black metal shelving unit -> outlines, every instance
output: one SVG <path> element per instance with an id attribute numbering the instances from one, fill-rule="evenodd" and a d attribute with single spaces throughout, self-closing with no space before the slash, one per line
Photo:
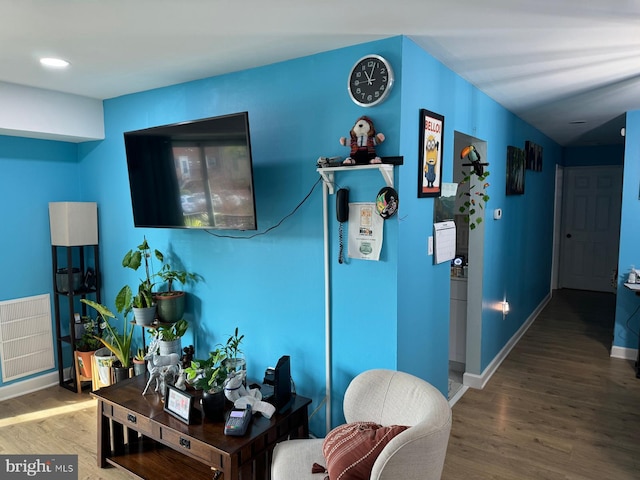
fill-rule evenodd
<path id="1" fill-rule="evenodd" d="M 80 374 L 74 352 L 76 342 L 74 313 L 79 313 L 83 316 L 87 314 L 87 306 L 79 300 L 87 297 L 100 303 L 100 284 L 99 245 L 64 246 L 52 245 L 53 282 L 54 292 L 54 308 L 59 385 L 77 393 L 81 393 L 81 382 L 77 380 Z M 68 291 L 61 291 L 58 287 L 57 276 L 58 270 L 66 268 Z M 75 288 L 73 280 L 73 268 L 79 268 L 82 275 L 81 287 Z M 65 360 L 70 360 L 71 368 L 71 378 L 64 379 Z M 93 280 L 88 284 L 87 269 L 93 270 Z M 69 345 L 70 357 L 65 358 L 64 349 L 65 345 Z M 69 329 L 68 334 L 63 334 L 62 326 L 68 324 Z M 90 381 L 90 378 L 80 377 L 81 381 Z M 60 258 L 66 259 L 61 263 Z M 65 305 L 68 311 L 64 311 Z"/>

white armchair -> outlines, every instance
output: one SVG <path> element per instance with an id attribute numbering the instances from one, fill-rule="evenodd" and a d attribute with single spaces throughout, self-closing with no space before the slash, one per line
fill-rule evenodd
<path id="1" fill-rule="evenodd" d="M 451 426 L 452 416 L 448 401 L 437 389 L 425 381 L 407 373 L 388 370 L 369 370 L 354 378 L 345 392 L 343 408 L 347 423 L 360 422 L 373 422 L 384 426 L 405 425 L 411 427 L 396 436 L 385 446 L 374 463 L 370 480 L 439 480 L 442 473 Z M 271 480 L 324 480 L 324 475 L 311 473 L 313 463 L 327 465 L 322 451 L 323 439 L 301 439 L 282 442 L 276 445 L 272 459 Z"/>

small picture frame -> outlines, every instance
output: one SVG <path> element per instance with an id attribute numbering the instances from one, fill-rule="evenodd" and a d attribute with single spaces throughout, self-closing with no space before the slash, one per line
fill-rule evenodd
<path id="1" fill-rule="evenodd" d="M 418 182 L 418 190 L 417 194 L 418 198 L 429 197 L 441 197 L 443 152 L 444 124 L 444 116 L 438 114 L 424 109 L 420 109 L 419 135 Z"/>
<path id="2" fill-rule="evenodd" d="M 164 405 L 164 410 L 178 419 L 187 424 L 189 424 L 193 422 L 192 414 L 194 403 L 194 396 L 185 391 L 180 390 L 171 385 L 167 385 L 165 400 Z"/>
<path id="3" fill-rule="evenodd" d="M 94 271 L 92 268 L 88 268 L 85 273 L 83 281 L 84 288 L 88 290 L 94 289 L 96 286 L 96 276 Z"/>

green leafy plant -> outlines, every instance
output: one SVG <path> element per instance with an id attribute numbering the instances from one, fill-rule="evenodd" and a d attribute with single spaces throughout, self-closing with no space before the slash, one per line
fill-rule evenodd
<path id="1" fill-rule="evenodd" d="M 244 335 L 239 335 L 239 331 L 238 327 L 236 327 L 233 335 L 229 337 L 226 343 L 223 347 L 227 358 L 232 359 L 236 359 L 242 352 L 239 347 L 241 343 L 244 338 Z"/>
<path id="2" fill-rule="evenodd" d="M 160 295 L 173 293 L 173 282 L 176 281 L 182 284 L 185 284 L 190 281 L 197 281 L 198 278 L 196 274 L 184 271 L 176 270 L 172 269 L 170 264 L 166 263 L 157 274 L 167 285 L 167 292 L 163 292 L 157 293 Z"/>
<path id="3" fill-rule="evenodd" d="M 97 322 L 89 317 L 84 316 L 82 317 L 84 330 L 80 338 L 76 342 L 76 350 L 83 352 L 92 352 L 98 350 L 102 344 L 100 340 L 101 333 Z"/>
<path id="4" fill-rule="evenodd" d="M 137 271 L 144 263 L 145 277 L 141 278 L 135 295 L 130 286 L 126 285 L 120 290 L 116 297 L 116 308 L 119 313 L 128 313 L 132 307 L 139 308 L 151 307 L 154 303 L 152 290 L 154 286 L 153 279 L 155 275 L 153 272 L 153 256 L 159 261 L 164 263 L 164 256 L 160 251 L 151 249 L 145 237 L 143 237 L 143 242 L 134 249 L 129 250 L 125 255 L 122 261 L 122 266 Z"/>
<path id="5" fill-rule="evenodd" d="M 173 286 L 175 281 L 182 284 L 198 280 L 198 275 L 185 271 L 172 268 L 170 264 L 164 263 L 165 257 L 161 251 L 151 248 L 145 237 L 143 237 L 143 242 L 134 249 L 129 250 L 122 259 L 122 266 L 136 271 L 144 265 L 145 276 L 141 278 L 136 292 L 129 285 L 125 285 L 116 296 L 116 308 L 119 313 L 130 311 L 132 307 L 139 308 L 151 307 L 154 303 L 154 295 L 160 295 L 169 296 L 174 294 Z M 167 292 L 153 292 L 157 276 L 167 284 Z M 159 271 L 154 272 L 153 258 L 159 261 L 162 265 Z"/>
<path id="6" fill-rule="evenodd" d="M 141 348 L 138 348 L 134 357 L 135 360 L 140 361 L 144 361 L 144 358 L 146 355 L 145 349 Z"/>
<path id="7" fill-rule="evenodd" d="M 131 360 L 131 348 L 134 329 L 134 324 L 129 327 L 125 317 L 123 328 L 123 333 L 118 332 L 109 322 L 109 318 L 115 319 L 116 317 L 108 308 L 103 305 L 88 299 L 81 299 L 82 302 L 96 310 L 101 318 L 105 334 L 101 337 L 95 336 L 99 341 L 115 355 L 121 366 L 126 368 L 130 366 Z"/>
<path id="8" fill-rule="evenodd" d="M 161 324 L 154 328 L 149 330 L 150 334 L 154 336 L 159 340 L 168 341 L 172 341 L 182 337 L 186 332 L 188 328 L 189 324 L 184 318 L 172 324 Z"/>
<path id="9" fill-rule="evenodd" d="M 208 358 L 203 360 L 192 360 L 191 365 L 184 370 L 186 374 L 187 381 L 197 389 L 213 392 L 222 388 L 228 373 L 224 361 L 227 357 L 224 348 L 218 348 L 210 352 Z"/>

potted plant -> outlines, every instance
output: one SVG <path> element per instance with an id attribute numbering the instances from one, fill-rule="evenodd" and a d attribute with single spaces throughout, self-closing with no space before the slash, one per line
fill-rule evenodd
<path id="1" fill-rule="evenodd" d="M 168 323 L 172 323 L 181 319 L 184 313 L 186 292 L 173 289 L 174 281 L 184 285 L 189 281 L 197 281 L 196 274 L 174 269 L 166 262 L 157 274 L 167 285 L 167 292 L 157 292 L 155 295 L 158 317 L 161 322 Z"/>
<path id="2" fill-rule="evenodd" d="M 138 348 L 133 360 L 134 375 L 138 376 L 139 375 L 144 375 L 146 371 L 146 362 L 145 358 L 146 354 L 145 349 L 141 348 Z"/>
<path id="3" fill-rule="evenodd" d="M 239 329 L 236 327 L 233 335 L 229 337 L 226 343 L 223 347 L 226 357 L 224 361 L 228 372 L 234 372 L 240 370 L 246 370 L 246 359 L 240 356 L 242 352 L 240 349 L 240 345 L 245 335 L 239 335 Z"/>
<path id="4" fill-rule="evenodd" d="M 202 398 L 202 405 L 205 416 L 212 421 L 224 421 L 224 408 L 225 404 L 224 385 L 228 373 L 224 362 L 226 358 L 225 348 L 219 347 L 209 353 L 209 358 L 202 360 L 192 360 L 190 366 L 185 368 L 186 380 L 195 388 L 203 391 Z"/>
<path id="5" fill-rule="evenodd" d="M 101 318 L 104 326 L 104 335 L 96 338 L 115 355 L 116 360 L 113 364 L 115 382 L 129 377 L 129 370 L 131 363 L 131 348 L 134 329 L 132 324 L 128 329 L 128 323 L 125 318 L 123 325 L 123 333 L 118 332 L 109 322 L 107 318 L 117 318 L 108 308 L 103 305 L 88 299 L 81 299 L 82 302 L 95 309 Z"/>
<path id="6" fill-rule="evenodd" d="M 126 314 L 132 309 L 137 323 L 144 325 L 150 325 L 155 318 L 156 308 L 152 290 L 154 285 L 152 281 L 154 277 L 152 259 L 152 253 L 161 262 L 165 261 L 162 253 L 157 250 L 152 251 L 145 236 L 143 242 L 134 249 L 129 250 L 125 255 L 122 261 L 122 266 L 137 271 L 142 264 L 144 264 L 145 272 L 145 277 L 141 279 L 135 294 L 129 285 L 125 285 L 116 296 L 116 308 L 118 312 Z"/>
<path id="7" fill-rule="evenodd" d="M 102 344 L 99 339 L 100 333 L 97 323 L 89 317 L 84 316 L 82 324 L 83 332 L 79 339 L 76 341 L 75 352 L 78 369 L 78 373 L 82 376 L 88 378 L 92 378 L 92 357 Z"/>
<path id="8" fill-rule="evenodd" d="M 181 343 L 181 339 L 188 329 L 189 324 L 185 319 L 181 319 L 176 322 L 171 324 L 165 324 L 159 323 L 156 327 L 149 330 L 149 332 L 154 338 L 155 346 L 150 347 L 150 351 L 155 351 L 157 350 L 160 355 L 168 355 L 172 353 L 176 353 L 180 355 L 182 350 Z"/>

